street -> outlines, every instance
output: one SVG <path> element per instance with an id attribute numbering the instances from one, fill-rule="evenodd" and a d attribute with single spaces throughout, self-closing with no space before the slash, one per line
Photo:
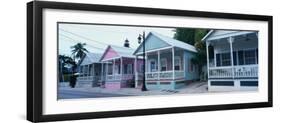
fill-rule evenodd
<path id="1" fill-rule="evenodd" d="M 108 97 L 116 97 L 127 96 L 131 96 L 129 95 L 113 94 L 106 93 L 94 92 L 90 92 L 75 90 L 60 90 L 59 88 L 58 95 L 58 99 L 69 99 L 84 98 L 93 98 Z"/>

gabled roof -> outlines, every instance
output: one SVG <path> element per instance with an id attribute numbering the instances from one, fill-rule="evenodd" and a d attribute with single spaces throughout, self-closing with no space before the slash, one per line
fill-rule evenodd
<path id="1" fill-rule="evenodd" d="M 240 31 L 232 30 L 212 30 L 210 31 L 201 39 L 202 41 L 211 40 L 215 40 L 223 38 L 225 38 L 233 36 L 243 35 L 253 33 L 256 31 L 242 31 L 238 30 Z"/>
<path id="2" fill-rule="evenodd" d="M 136 50 L 131 48 L 126 47 L 122 47 L 113 45 L 110 45 L 112 49 L 116 51 L 120 57 L 133 57 L 134 59 L 135 55 L 134 57 L 133 52 Z"/>
<path id="3" fill-rule="evenodd" d="M 101 59 L 102 54 L 94 53 L 86 53 L 85 57 L 83 58 L 80 65 L 87 65 L 95 63 L 99 63 L 100 57 Z"/>
<path id="4" fill-rule="evenodd" d="M 113 45 L 108 45 L 102 56 L 99 60 L 100 61 L 102 61 L 109 50 L 111 49 L 115 51 L 117 53 L 118 57 L 125 57 L 134 58 L 135 56 L 134 57 L 133 53 L 135 49 L 130 48 L 126 47 L 122 47 Z"/>
<path id="5" fill-rule="evenodd" d="M 147 40 L 149 36 L 155 36 L 171 46 L 180 48 L 193 52 L 197 52 L 196 48 L 195 47 L 191 45 L 175 39 L 171 38 L 167 36 L 165 36 L 155 32 L 150 32 L 147 36 L 146 38 Z M 134 53 L 135 55 L 139 49 L 140 48 L 142 47 L 143 43 L 144 42 L 142 42 Z M 146 42 L 148 40 L 144 41 Z"/>

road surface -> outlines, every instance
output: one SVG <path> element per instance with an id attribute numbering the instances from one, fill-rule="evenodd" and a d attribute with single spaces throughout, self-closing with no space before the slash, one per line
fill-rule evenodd
<path id="1" fill-rule="evenodd" d="M 58 99 L 70 99 L 85 98 L 94 98 L 109 97 L 118 97 L 125 96 L 129 96 L 131 95 L 126 95 L 114 94 L 102 93 L 94 92 L 90 92 L 75 90 L 58 90 Z"/>

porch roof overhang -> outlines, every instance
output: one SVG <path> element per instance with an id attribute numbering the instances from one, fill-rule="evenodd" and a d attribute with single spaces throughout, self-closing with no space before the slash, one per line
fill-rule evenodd
<path id="1" fill-rule="evenodd" d="M 129 58 L 134 59 L 136 57 L 127 57 L 117 56 L 119 57 L 114 57 L 102 60 L 101 61 L 102 63 L 107 62 L 113 60 L 124 58 Z"/>
<path id="2" fill-rule="evenodd" d="M 159 51 L 164 50 L 170 49 L 174 47 L 172 46 L 167 46 L 169 47 L 165 47 L 157 49 L 150 50 L 146 50 L 145 53 L 150 53 Z M 135 53 L 135 55 L 142 55 L 144 53 L 142 52 L 137 52 L 139 53 Z"/>
<path id="3" fill-rule="evenodd" d="M 221 34 L 222 35 L 211 36 L 211 34 L 215 32 L 215 30 L 211 30 L 203 39 L 202 37 L 202 41 L 209 41 L 207 42 L 221 39 L 232 37 L 243 35 L 251 34 L 252 33 L 257 33 L 254 31 L 229 31 L 229 33 Z"/>

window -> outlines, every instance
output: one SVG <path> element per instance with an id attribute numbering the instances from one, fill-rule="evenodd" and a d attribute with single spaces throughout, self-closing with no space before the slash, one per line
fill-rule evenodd
<path id="1" fill-rule="evenodd" d="M 234 51 L 233 54 L 233 64 L 236 65 L 242 65 L 257 64 L 258 62 L 258 52 L 257 54 L 258 50 L 256 49 L 252 49 L 254 50 L 244 50 Z M 231 59 L 229 51 L 228 53 L 222 53 L 216 54 L 216 66 L 230 66 L 231 64 Z"/>
<path id="2" fill-rule="evenodd" d="M 257 56 L 256 60 L 257 65 L 258 63 L 258 49 L 256 49 L 256 58 Z"/>
<path id="3" fill-rule="evenodd" d="M 125 64 L 124 67 L 124 74 L 132 74 L 133 72 L 133 66 L 132 68 L 133 64 Z"/>
<path id="4" fill-rule="evenodd" d="M 188 64 L 189 68 L 189 72 L 193 72 L 194 70 L 193 65 L 191 59 L 189 62 L 189 66 Z"/>
<path id="5" fill-rule="evenodd" d="M 122 73 L 127 74 L 128 72 L 128 64 L 125 64 L 124 67 L 124 72 Z"/>
<path id="6" fill-rule="evenodd" d="M 247 50 L 249 51 L 244 51 L 244 56 L 245 54 L 244 58 L 245 56 L 245 63 L 246 65 L 251 64 L 256 64 L 256 59 L 255 55 L 256 57 L 255 52 L 256 54 L 255 50 Z"/>
<path id="7" fill-rule="evenodd" d="M 216 66 L 221 66 L 221 54 L 216 54 Z"/>
<path id="8" fill-rule="evenodd" d="M 231 56 L 229 52 L 227 53 L 222 53 L 216 54 L 216 66 L 230 66 L 231 64 Z"/>
<path id="9" fill-rule="evenodd" d="M 115 67 L 114 70 L 115 74 L 120 74 L 120 65 L 116 65 L 115 63 Z"/>
<path id="10" fill-rule="evenodd" d="M 112 75 L 113 73 L 113 68 L 112 70 L 113 65 L 112 64 L 108 64 L 108 75 Z"/>
<path id="11" fill-rule="evenodd" d="M 233 61 L 234 63 L 232 64 L 237 65 L 237 59 L 238 61 L 237 56 L 237 52 L 235 50 L 233 53 Z"/>
<path id="12" fill-rule="evenodd" d="M 88 76 L 88 65 L 85 65 L 84 70 L 84 76 Z"/>
<path id="13" fill-rule="evenodd" d="M 162 58 L 161 61 L 161 71 L 166 71 L 167 69 L 167 59 L 166 58 Z"/>
<path id="14" fill-rule="evenodd" d="M 127 70 L 128 68 L 127 73 L 128 74 L 132 74 L 132 67 L 133 69 L 132 64 L 128 64 Z"/>
<path id="15" fill-rule="evenodd" d="M 221 65 L 224 66 L 230 66 L 231 64 L 231 60 L 230 53 L 222 53 L 221 56 Z"/>
<path id="16" fill-rule="evenodd" d="M 92 74 L 92 69 L 93 65 L 89 65 L 89 71 L 88 76 L 91 76 Z"/>
<path id="17" fill-rule="evenodd" d="M 181 68 L 180 64 L 181 65 L 180 57 L 177 56 L 176 58 L 175 56 L 174 63 L 175 61 L 174 66 L 175 64 L 174 69 L 176 70 L 180 70 Z"/>
<path id="18" fill-rule="evenodd" d="M 238 59 L 239 65 L 244 65 L 244 52 L 242 51 L 238 51 Z"/>
<path id="19" fill-rule="evenodd" d="M 150 72 L 156 72 L 157 70 L 157 64 L 155 60 L 150 60 L 150 67 L 149 65 L 150 69 Z"/>

